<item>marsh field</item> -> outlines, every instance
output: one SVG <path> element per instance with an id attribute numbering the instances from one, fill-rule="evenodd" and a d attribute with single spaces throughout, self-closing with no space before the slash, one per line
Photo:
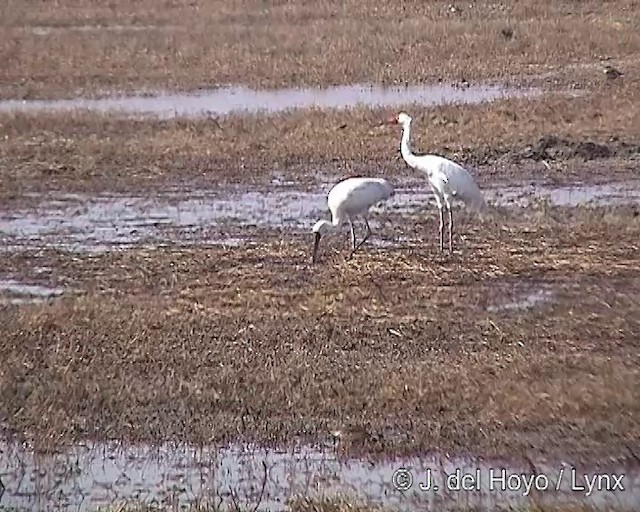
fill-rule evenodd
<path id="1" fill-rule="evenodd" d="M 636 510 L 640 502 L 640 36 L 640 4 L 634 1 L 390 2 L 140 0 L 42 2 L 5 0 L 0 3 L 0 493 L 0 510 L 94 509 L 134 502 L 141 506 L 290 510 L 430 509 L 491 510 L 501 506 Z M 395 489 L 394 469 L 403 466 L 449 472 L 461 467 L 486 470 L 492 464 L 550 477 L 564 464 L 588 474 L 625 474 L 625 491 L 561 492 L 404 493 Z M 384 121 L 403 110 L 413 116 L 412 150 L 446 156 L 470 168 L 491 207 L 482 217 L 457 207 L 453 253 L 439 253 L 437 211 L 424 176 L 409 168 L 399 155 L 401 129 Z M 319 262 L 311 265 L 312 223 L 329 215 L 325 197 L 333 184 L 348 176 L 384 176 L 396 186 L 396 195 L 371 215 L 372 238 L 348 260 L 349 228 L 322 239 Z"/>

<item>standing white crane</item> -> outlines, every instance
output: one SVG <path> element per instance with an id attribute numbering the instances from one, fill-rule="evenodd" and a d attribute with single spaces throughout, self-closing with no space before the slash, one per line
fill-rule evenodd
<path id="1" fill-rule="evenodd" d="M 399 124 L 403 129 L 401 144 L 401 154 L 406 163 L 412 168 L 425 173 L 435 197 L 440 216 L 439 232 L 440 236 L 440 252 L 444 251 L 444 208 L 447 208 L 449 216 L 449 251 L 452 252 L 452 242 L 453 220 L 451 206 L 454 199 L 460 200 L 469 208 L 477 212 L 486 210 L 487 206 L 485 199 L 481 191 L 468 171 L 458 164 L 441 156 L 433 155 L 415 155 L 411 152 L 409 144 L 412 118 L 407 114 L 402 112 L 388 121 L 393 124 Z"/>
<path id="2" fill-rule="evenodd" d="M 315 240 L 312 258 L 312 262 L 316 262 L 318 248 L 321 236 L 329 230 L 338 228 L 346 222 L 350 224 L 352 248 L 349 258 L 361 247 L 371 234 L 371 230 L 368 221 L 368 214 L 371 207 L 376 204 L 386 200 L 394 194 L 393 186 L 386 180 L 379 178 L 371 178 L 355 177 L 343 180 L 334 186 L 328 194 L 327 203 L 332 215 L 332 221 L 320 220 L 313 226 L 312 231 L 315 235 Z M 366 233 L 363 239 L 356 246 L 356 235 L 353 221 L 358 216 L 363 217 L 366 228 Z"/>

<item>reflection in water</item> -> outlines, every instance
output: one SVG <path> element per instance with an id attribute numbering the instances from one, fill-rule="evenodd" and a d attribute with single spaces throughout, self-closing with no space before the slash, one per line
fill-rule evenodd
<path id="1" fill-rule="evenodd" d="M 331 449 L 324 450 L 305 447 L 290 451 L 270 451 L 244 446 L 223 449 L 162 446 L 156 449 L 144 446 L 81 445 L 55 455 L 36 455 L 17 444 L 0 444 L 0 477 L 5 483 L 6 491 L 0 505 L 18 510 L 44 510 L 56 507 L 65 510 L 83 510 L 135 500 L 151 504 L 177 504 L 215 502 L 235 491 L 241 504 L 255 504 L 260 498 L 263 479 L 265 487 L 260 509 L 283 510 L 287 499 L 297 496 L 321 498 L 341 494 L 370 503 L 399 508 L 448 510 L 459 507 L 492 510 L 498 506 L 515 506 L 576 501 L 597 506 L 615 505 L 622 510 L 632 510 L 640 498 L 640 474 L 637 467 L 593 468 L 576 468 L 567 464 L 542 462 L 534 467 L 513 465 L 507 462 L 453 458 L 438 455 L 377 463 L 356 459 L 341 461 Z M 624 491 L 609 488 L 593 490 L 588 496 L 584 475 L 624 474 Z M 427 490 L 419 485 L 428 481 L 438 487 Z M 462 475 L 471 475 L 465 478 L 465 490 L 459 489 Z"/>
<path id="2" fill-rule="evenodd" d="M 496 191 L 496 202 L 504 205 L 529 206 L 535 201 L 547 201 L 553 206 L 571 207 L 586 206 L 600 206 L 634 204 L 640 204 L 640 182 L 632 181 L 594 185 L 580 185 L 556 187 L 539 186 L 519 187 L 505 187 Z"/>
<path id="3" fill-rule="evenodd" d="M 5 303 L 13 304 L 36 303 L 45 301 L 47 299 L 59 296 L 64 293 L 64 289 L 55 287 L 49 287 L 41 285 L 29 284 L 14 280 L 0 280 L 0 304 Z M 2 294 L 8 294 L 10 297 L 2 297 Z"/>
<path id="4" fill-rule="evenodd" d="M 111 246 L 126 246 L 142 243 L 148 239 L 189 243 L 217 243 L 234 246 L 242 243 L 242 239 L 234 236 L 211 240 L 205 235 L 209 229 L 216 226 L 233 224 L 243 226 L 305 228 L 312 217 L 323 215 L 326 208 L 326 200 L 322 194 L 285 190 L 279 193 L 252 191 L 226 194 L 219 191 L 202 191 L 191 193 L 172 193 L 160 194 L 154 197 L 112 196 L 86 197 L 75 195 L 61 196 L 52 201 L 46 201 L 37 208 L 0 213 L 0 231 L 7 243 L 32 245 L 40 243 L 78 249 L 90 248 L 94 250 L 107 249 Z"/>
<path id="5" fill-rule="evenodd" d="M 553 290 L 549 289 L 540 288 L 530 291 L 519 292 L 512 295 L 512 300 L 501 302 L 497 304 L 488 306 L 486 311 L 495 312 L 508 311 L 530 309 L 551 301 L 554 295 Z"/>
<path id="6" fill-rule="evenodd" d="M 444 85 L 393 87 L 355 84 L 320 89 L 314 88 L 289 88 L 270 90 L 255 90 L 240 86 L 227 87 L 190 93 L 181 93 L 138 96 L 121 96 L 98 99 L 36 100 L 0 100 L 0 111 L 62 110 L 85 109 L 107 112 L 112 111 L 159 116 L 165 118 L 180 116 L 224 115 L 236 112 L 253 113 L 261 112 L 274 113 L 300 108 L 325 108 L 344 109 L 358 106 L 385 107 L 399 106 L 408 104 L 435 105 L 454 103 L 472 104 L 508 97 L 519 97 L 533 95 L 534 91 L 493 86 L 472 86 L 465 88 Z"/>
<path id="7" fill-rule="evenodd" d="M 237 231 L 227 233 L 224 237 L 211 239 L 211 229 L 227 230 L 230 226 L 239 227 L 284 228 L 306 232 L 318 218 L 327 218 L 326 194 L 333 184 L 324 184 L 318 191 L 309 192 L 296 190 L 289 186 L 277 186 L 267 189 L 240 190 L 236 188 L 210 190 L 175 190 L 157 194 L 153 197 L 111 195 L 89 196 L 70 194 L 26 197 L 40 202 L 35 207 L 4 211 L 0 211 L 0 239 L 6 248 L 25 246 L 39 247 L 50 246 L 80 250 L 102 251 L 148 242 L 194 244 L 211 243 L 240 246 L 244 241 Z M 540 199 L 550 201 L 554 206 L 608 205 L 640 203 L 640 183 L 630 182 L 614 184 L 555 188 L 542 186 L 530 187 L 489 188 L 484 190 L 488 202 L 498 206 L 513 207 L 525 207 Z M 432 195 L 423 188 L 414 190 L 398 187 L 395 196 L 381 208 L 389 213 L 408 214 L 424 211 L 433 200 Z"/>
<path id="8" fill-rule="evenodd" d="M 134 32 L 151 31 L 155 30 L 162 31 L 177 30 L 181 27 L 166 25 L 117 25 L 63 25 L 59 26 L 49 25 L 41 25 L 26 27 L 24 28 L 38 36 L 47 36 L 52 34 L 70 32 L 90 33 L 105 32 Z"/>

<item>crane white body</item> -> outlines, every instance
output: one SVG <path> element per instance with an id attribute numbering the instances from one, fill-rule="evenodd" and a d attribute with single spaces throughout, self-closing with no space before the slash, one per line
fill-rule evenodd
<path id="1" fill-rule="evenodd" d="M 394 194 L 393 186 L 386 180 L 381 178 L 369 178 L 359 177 L 345 179 L 334 186 L 328 194 L 327 203 L 332 216 L 332 221 L 320 220 L 313 226 L 312 231 L 316 235 L 313 252 L 312 261 L 316 261 L 318 248 L 321 236 L 329 230 L 337 229 L 345 223 L 350 224 L 352 244 L 351 257 L 356 251 L 368 238 L 371 232 L 368 222 L 368 215 L 371 207 L 386 200 Z M 366 228 L 366 233 L 362 241 L 356 245 L 356 238 L 354 224 L 355 217 L 363 217 Z"/>
<path id="2" fill-rule="evenodd" d="M 409 144 L 412 118 L 405 113 L 401 113 L 391 121 L 400 125 L 403 129 L 401 144 L 401 154 L 407 165 L 421 172 L 425 173 L 436 200 L 440 215 L 439 233 L 440 237 L 440 250 L 444 251 L 444 209 L 448 209 L 449 219 L 449 250 L 452 251 L 453 217 L 451 207 L 454 201 L 457 200 L 465 204 L 467 208 L 477 212 L 485 211 L 487 206 L 484 196 L 469 172 L 457 163 L 438 155 L 416 155 L 411 152 Z"/>

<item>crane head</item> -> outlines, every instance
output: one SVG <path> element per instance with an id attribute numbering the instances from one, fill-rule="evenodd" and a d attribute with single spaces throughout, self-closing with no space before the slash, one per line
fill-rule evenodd
<path id="1" fill-rule="evenodd" d="M 315 263 L 317 260 L 317 253 L 320 241 L 322 234 L 322 232 L 326 230 L 328 225 L 330 225 L 329 221 L 324 220 L 320 220 L 312 227 L 312 232 L 314 233 L 315 237 L 312 255 L 312 263 Z"/>
<path id="2" fill-rule="evenodd" d="M 412 119 L 407 113 L 403 112 L 402 112 L 398 114 L 397 119 L 397 123 L 403 126 L 403 127 L 408 125 L 411 123 Z"/>
<path id="3" fill-rule="evenodd" d="M 411 123 L 412 119 L 409 115 L 404 112 L 400 112 L 399 114 L 391 116 L 388 120 L 389 125 L 390 124 L 398 124 L 404 127 L 405 126 Z"/>
<path id="4" fill-rule="evenodd" d="M 315 232 L 315 237 L 312 255 L 312 263 L 316 263 L 317 259 L 317 255 L 319 244 L 321 237 L 321 236 L 320 232 Z"/>

